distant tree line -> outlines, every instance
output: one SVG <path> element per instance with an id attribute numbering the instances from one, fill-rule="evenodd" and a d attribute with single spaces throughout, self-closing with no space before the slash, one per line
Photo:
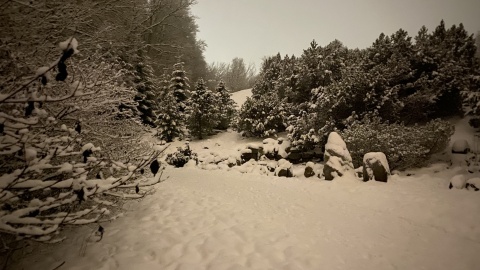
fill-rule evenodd
<path id="1" fill-rule="evenodd" d="M 212 87 L 220 81 L 224 81 L 230 88 L 232 92 L 252 88 L 254 84 L 257 77 L 257 71 L 253 63 L 246 65 L 243 59 L 237 57 L 232 60 L 232 63 L 214 62 L 208 65 L 207 70 L 207 86 Z"/>

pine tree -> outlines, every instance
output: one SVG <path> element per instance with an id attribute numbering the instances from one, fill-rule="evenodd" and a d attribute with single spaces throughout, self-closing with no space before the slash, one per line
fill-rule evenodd
<path id="1" fill-rule="evenodd" d="M 239 114 L 237 125 L 237 129 L 242 132 L 246 136 L 250 136 L 265 137 L 270 136 L 285 130 L 285 110 L 276 93 L 269 93 L 261 96 L 255 95 L 248 98 L 241 108 Z"/>
<path id="2" fill-rule="evenodd" d="M 235 101 L 231 97 L 231 93 L 226 89 L 224 81 L 220 81 L 216 89 L 216 93 L 218 101 L 219 109 L 219 123 L 217 127 L 218 129 L 225 130 L 230 126 L 235 115 L 236 111 L 235 107 L 236 105 Z"/>
<path id="3" fill-rule="evenodd" d="M 198 137 L 199 139 L 203 139 L 205 135 L 208 135 L 212 133 L 214 127 L 218 125 L 219 119 L 219 111 L 218 107 L 216 103 L 218 102 L 214 93 L 205 86 L 205 82 L 201 78 L 197 83 L 196 89 L 192 93 L 187 111 L 189 118 L 188 123 L 189 129 L 192 135 Z"/>
<path id="4" fill-rule="evenodd" d="M 189 96 L 189 80 L 186 76 L 186 73 L 183 67 L 183 63 L 178 63 L 174 65 L 174 70 L 172 73 L 172 77 L 170 81 L 170 87 L 172 90 L 177 102 L 179 106 L 179 112 L 185 112 L 186 102 Z"/>
<path id="5" fill-rule="evenodd" d="M 178 104 L 173 92 L 169 87 L 169 83 L 166 75 L 163 75 L 161 83 L 162 87 L 161 100 L 159 104 L 159 110 L 156 123 L 157 127 L 157 135 L 160 139 L 165 140 L 168 142 L 172 142 L 175 137 L 183 137 L 185 128 L 185 122 L 184 115 L 178 112 Z"/>
<path id="6" fill-rule="evenodd" d="M 138 91 L 134 99 L 138 103 L 137 107 L 141 118 L 143 123 L 153 127 L 155 127 L 155 123 L 157 119 L 156 113 L 159 109 L 158 100 L 158 93 L 156 93 L 158 86 L 154 80 L 153 73 L 151 66 L 143 62 L 139 62 L 135 67 L 136 75 L 134 82 Z"/>

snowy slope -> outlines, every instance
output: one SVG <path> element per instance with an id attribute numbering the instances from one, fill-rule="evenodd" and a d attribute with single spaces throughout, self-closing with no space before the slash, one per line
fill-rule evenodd
<path id="1" fill-rule="evenodd" d="M 246 89 L 244 90 L 238 91 L 232 94 L 232 99 L 237 103 L 238 107 L 239 109 L 246 100 L 248 96 L 249 98 L 252 94 L 251 89 Z"/>

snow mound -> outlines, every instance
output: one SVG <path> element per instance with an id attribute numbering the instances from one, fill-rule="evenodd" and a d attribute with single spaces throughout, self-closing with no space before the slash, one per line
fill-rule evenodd
<path id="1" fill-rule="evenodd" d="M 347 148 L 345 143 L 338 133 L 334 132 L 331 132 L 328 137 L 327 143 L 325 146 L 325 165 L 323 169 L 325 180 L 332 180 L 336 177 L 345 175 L 347 172 L 352 171 L 352 173 L 354 169 L 351 156 Z"/>
<path id="2" fill-rule="evenodd" d="M 328 137 L 327 142 L 325 146 L 326 152 L 330 155 L 341 157 L 346 161 L 352 162 L 352 159 L 345 142 L 337 132 L 331 132 Z"/>
<path id="3" fill-rule="evenodd" d="M 471 148 L 470 147 L 469 142 L 468 144 L 467 140 L 461 139 L 462 140 L 457 140 L 453 143 L 452 148 L 452 152 L 459 153 L 465 153 L 469 152 Z"/>
<path id="4" fill-rule="evenodd" d="M 461 189 L 465 188 L 466 183 L 466 179 L 465 175 L 461 174 L 460 174 L 453 176 L 450 181 L 451 186 L 456 188 L 457 189 Z"/>

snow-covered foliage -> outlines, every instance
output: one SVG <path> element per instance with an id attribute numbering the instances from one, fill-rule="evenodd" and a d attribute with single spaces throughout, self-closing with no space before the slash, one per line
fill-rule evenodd
<path id="1" fill-rule="evenodd" d="M 174 138 L 178 137 L 182 138 L 185 133 L 185 121 L 184 114 L 179 111 L 179 104 L 178 104 L 173 91 L 168 87 L 168 82 L 165 77 L 162 81 L 162 88 L 161 95 L 158 97 L 160 101 L 156 124 L 157 128 L 157 136 L 161 139 L 167 142 L 171 142 Z"/>
<path id="2" fill-rule="evenodd" d="M 177 147 L 177 151 L 176 152 L 167 154 L 167 156 L 165 160 L 167 163 L 176 167 L 182 167 L 186 164 L 191 160 L 197 162 L 197 154 L 193 152 L 190 148 L 188 142 L 185 146 L 181 147 Z"/>
<path id="3" fill-rule="evenodd" d="M 247 98 L 246 102 L 241 107 L 236 125 L 237 129 L 246 136 L 250 136 L 267 137 L 275 134 L 285 129 L 284 120 L 284 114 L 283 105 L 280 101 L 275 93 L 272 94 L 259 96 L 257 95 Z"/>
<path id="4" fill-rule="evenodd" d="M 236 114 L 236 102 L 232 99 L 232 95 L 226 87 L 224 82 L 220 81 L 216 89 L 217 100 L 219 108 L 219 122 L 217 126 L 218 129 L 225 130 L 230 127 L 234 118 Z"/>
<path id="5" fill-rule="evenodd" d="M 180 112 L 185 112 L 186 102 L 190 95 L 189 87 L 190 89 L 189 80 L 184 69 L 184 63 L 178 63 L 173 66 L 173 70 L 172 75 L 170 81 L 170 87 L 172 90 L 178 104 L 178 108 Z"/>
<path id="6" fill-rule="evenodd" d="M 462 102 L 466 105 L 465 110 L 475 114 L 479 98 L 477 94 L 480 83 L 478 72 L 479 63 L 474 58 L 475 48 L 472 37 L 465 30 L 462 24 L 446 29 L 443 20 L 432 33 L 423 27 L 413 40 L 406 31 L 401 29 L 389 36 L 382 33 L 367 49 L 348 49 L 340 42 L 336 40 L 325 46 L 320 46 L 313 41 L 300 57 L 283 57 L 279 54 L 265 59 L 257 82 L 252 91 L 257 100 L 270 96 L 276 96 L 282 103 L 284 117 L 281 125 L 271 127 L 273 133 L 280 131 L 286 123 L 289 138 L 293 145 L 307 150 L 321 146 L 325 143 L 328 133 L 336 129 L 343 130 L 355 119 L 378 116 L 391 123 L 424 124 L 431 120 L 458 115 L 463 112 Z M 265 116 L 279 115 L 275 107 L 263 109 Z M 247 116 L 249 111 L 255 110 L 257 106 L 251 106 L 242 109 L 242 114 Z M 263 132 L 250 132 L 250 135 L 263 136 Z M 253 130 L 257 126 L 251 125 L 242 130 Z"/>
<path id="7" fill-rule="evenodd" d="M 156 160 L 163 150 L 143 152 L 140 144 L 130 145 L 131 141 L 141 135 L 141 130 L 133 119 L 123 117 L 117 106 L 133 97 L 134 92 L 117 82 L 122 73 L 119 65 L 89 62 L 88 58 L 76 61 L 79 43 L 73 36 L 60 44 L 60 57 L 49 66 L 33 69 L 31 77 L 18 75 L 13 58 L 2 59 L 2 75 L 11 79 L 1 81 L 0 104 L 0 121 L 1 125 L 0 140 L 0 191 L 0 229 L 2 233 L 44 242 L 53 242 L 63 239 L 57 234 L 63 225 L 78 225 L 103 222 L 113 218 L 113 211 L 117 206 L 116 202 L 122 198 L 140 198 L 149 193 L 148 187 L 160 182 L 161 168 L 152 171 L 155 177 L 143 176 L 144 168 Z M 134 135 L 125 134 L 125 125 L 129 125 L 129 132 L 139 132 Z M 109 149 L 113 140 L 119 149 Z M 29 58 L 25 56 L 24 61 L 30 62 Z M 55 80 L 50 78 L 55 74 Z"/>
<path id="8" fill-rule="evenodd" d="M 189 130 L 192 135 L 202 139 L 203 137 L 212 133 L 214 127 L 218 125 L 219 121 L 219 107 L 217 103 L 216 105 L 217 99 L 215 93 L 208 89 L 201 78 L 197 83 L 196 87 L 191 96 L 189 100 L 189 104 L 187 108 L 188 120 L 188 124 Z"/>
<path id="9" fill-rule="evenodd" d="M 270 159 L 278 159 L 278 157 L 285 158 L 289 155 L 286 151 L 286 149 L 290 147 L 290 142 L 280 137 L 276 140 L 271 138 L 264 139 L 263 141 L 262 150 L 263 155 Z"/>
<path id="10" fill-rule="evenodd" d="M 140 114 L 143 123 L 148 125 L 152 127 L 156 127 L 157 115 L 160 108 L 159 101 L 160 91 L 160 87 L 156 81 L 154 76 L 152 67 L 144 62 L 140 62 L 135 65 L 135 76 L 134 83 L 136 87 L 137 93 L 134 100 L 138 103 L 137 108 Z"/>
<path id="11" fill-rule="evenodd" d="M 383 152 L 386 156 L 389 162 L 391 169 L 403 169 L 415 166 L 422 166 L 432 154 L 445 149 L 454 130 L 453 126 L 446 121 L 438 120 L 433 120 L 424 125 L 406 126 L 402 124 L 390 124 L 382 122 L 380 118 L 375 118 L 371 120 L 367 118 L 360 122 L 356 122 L 341 133 L 344 139 L 352 156 L 355 167 L 362 165 L 363 155 L 369 152 Z"/>

